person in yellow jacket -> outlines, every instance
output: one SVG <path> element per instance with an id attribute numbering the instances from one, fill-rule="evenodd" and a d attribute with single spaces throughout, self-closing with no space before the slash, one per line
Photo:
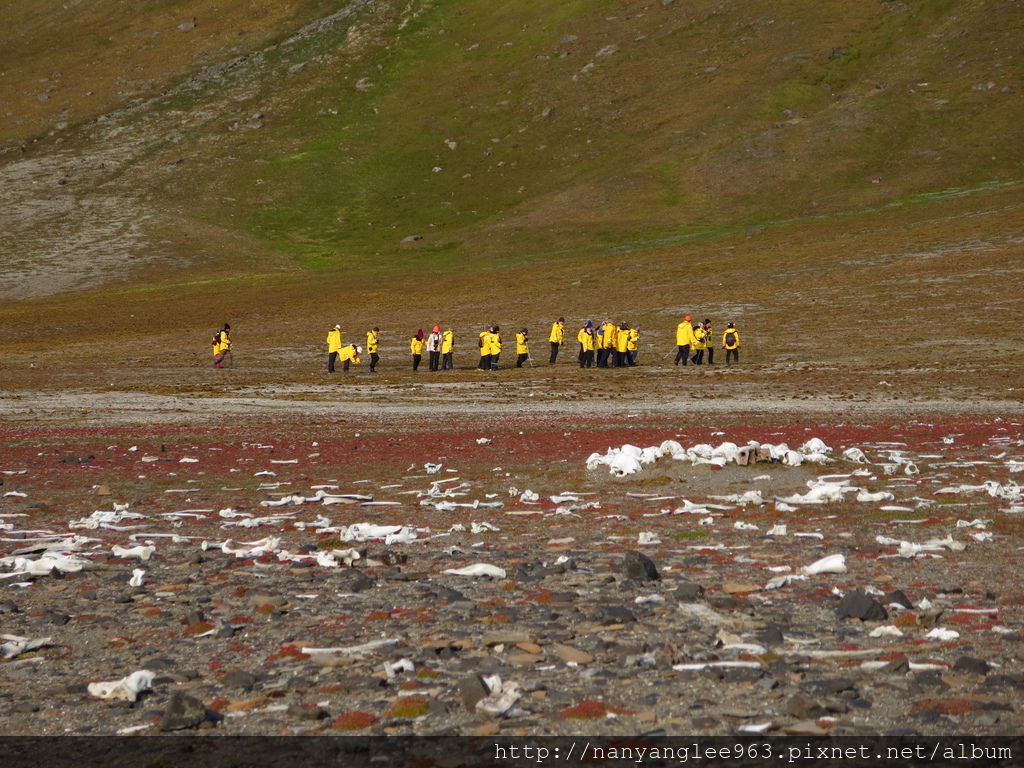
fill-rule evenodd
<path id="1" fill-rule="evenodd" d="M 594 362 L 595 346 L 594 330 L 592 321 L 588 320 L 586 324 L 577 334 L 577 339 L 580 345 L 580 350 L 578 356 L 578 363 L 580 368 L 588 368 L 592 367 Z"/>
<path id="2" fill-rule="evenodd" d="M 616 334 L 616 344 L 613 355 L 613 366 L 616 367 L 629 365 L 627 351 L 628 351 L 629 325 L 624 322 L 619 325 Z"/>
<path id="3" fill-rule="evenodd" d="M 359 356 L 363 349 L 355 344 L 348 344 L 340 348 L 338 354 L 338 359 L 343 365 L 343 371 L 347 372 L 351 363 L 359 364 L 361 361 Z"/>
<path id="4" fill-rule="evenodd" d="M 374 327 L 366 333 L 366 350 L 370 357 L 370 364 L 369 371 L 374 373 L 379 360 L 379 327 Z"/>
<path id="5" fill-rule="evenodd" d="M 216 335 L 216 340 L 214 346 L 214 365 L 217 369 L 222 367 L 225 359 L 229 359 L 233 367 L 233 355 L 231 349 L 231 343 L 230 334 L 231 328 L 229 324 L 225 323 L 222 329 Z"/>
<path id="6" fill-rule="evenodd" d="M 597 367 L 602 368 L 609 367 L 609 360 L 612 356 L 612 352 L 616 347 L 617 330 L 618 326 L 610 320 L 607 319 L 602 325 L 598 332 L 598 338 Z"/>
<path id="7" fill-rule="evenodd" d="M 442 346 L 441 350 L 442 356 L 442 370 L 453 370 L 454 331 L 450 328 L 446 328 L 442 335 Z"/>
<path id="8" fill-rule="evenodd" d="M 528 332 L 528 328 L 523 328 L 515 334 L 517 356 L 516 367 L 521 368 L 523 363 L 529 359 Z"/>
<path id="9" fill-rule="evenodd" d="M 705 334 L 704 342 L 705 346 L 705 355 L 708 365 L 714 365 L 714 340 L 715 340 L 712 323 L 709 319 L 706 318 L 703 323 L 703 327 Z"/>
<path id="10" fill-rule="evenodd" d="M 498 363 L 500 354 L 502 350 L 502 343 L 500 335 L 500 327 L 494 324 L 490 336 L 490 352 L 491 350 L 490 362 L 491 370 L 498 370 Z"/>
<path id="11" fill-rule="evenodd" d="M 549 341 L 551 349 L 549 362 L 550 366 L 555 364 L 560 347 L 563 343 L 565 318 L 560 316 L 558 320 L 553 323 L 549 337 Z"/>
<path id="12" fill-rule="evenodd" d="M 410 346 L 412 357 L 412 367 L 413 371 L 417 371 L 420 363 L 424 346 L 424 333 L 422 329 L 419 329 L 416 335 L 410 339 Z"/>
<path id="13" fill-rule="evenodd" d="M 695 352 L 691 358 L 692 363 L 699 365 L 703 363 L 704 352 L 706 348 L 706 343 L 707 335 L 702 323 L 698 322 L 693 324 L 693 328 L 694 342 L 692 348 Z"/>
<path id="14" fill-rule="evenodd" d="M 638 355 L 639 326 L 635 326 L 628 330 L 628 336 L 627 347 L 628 363 L 631 366 L 635 366 Z"/>
<path id="15" fill-rule="evenodd" d="M 326 342 L 328 346 L 328 362 L 327 367 L 328 373 L 334 373 L 339 351 L 342 346 L 342 334 L 340 325 L 336 325 L 327 333 Z"/>
<path id="16" fill-rule="evenodd" d="M 691 346 L 695 343 L 691 316 L 686 315 L 681 323 L 677 327 L 677 354 L 673 363 L 677 365 L 681 363 L 684 367 L 688 363 Z"/>
<path id="17" fill-rule="evenodd" d="M 486 329 L 480 333 L 479 338 L 480 360 L 478 368 L 481 370 L 491 370 L 491 338 L 493 326 Z"/>
<path id="18" fill-rule="evenodd" d="M 730 358 L 734 359 L 738 364 L 739 360 L 738 352 L 740 344 L 740 337 L 738 331 L 732 322 L 729 322 L 723 334 L 722 341 L 722 345 L 726 352 L 726 364 L 730 366 Z"/>

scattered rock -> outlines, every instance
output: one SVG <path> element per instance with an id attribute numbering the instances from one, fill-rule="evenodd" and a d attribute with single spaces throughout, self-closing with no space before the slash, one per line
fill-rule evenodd
<path id="1" fill-rule="evenodd" d="M 164 731 L 179 730 L 198 727 L 207 718 L 207 710 L 203 702 L 180 691 L 174 691 L 164 711 L 160 725 L 160 729 Z"/>
<path id="2" fill-rule="evenodd" d="M 630 551 L 625 556 L 623 563 L 624 572 L 627 578 L 641 582 L 660 580 L 660 576 L 654 562 L 646 555 L 637 551 Z"/>
<path id="3" fill-rule="evenodd" d="M 956 662 L 953 667 L 956 671 L 974 675 L 987 675 L 990 669 L 990 665 L 982 659 L 968 656 L 961 656 Z"/>
<path id="4" fill-rule="evenodd" d="M 838 618 L 852 618 L 864 621 L 882 621 L 888 618 L 888 613 L 884 606 L 860 589 L 855 589 L 847 593 L 841 600 L 836 608 Z"/>

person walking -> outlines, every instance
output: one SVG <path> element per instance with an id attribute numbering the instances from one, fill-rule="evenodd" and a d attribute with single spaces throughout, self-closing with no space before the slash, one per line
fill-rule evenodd
<path id="1" fill-rule="evenodd" d="M 342 334 L 340 325 L 336 325 L 327 333 L 326 342 L 328 346 L 328 364 L 327 369 L 329 373 L 335 373 L 335 365 L 338 358 L 338 353 L 342 345 Z"/>
<path id="2" fill-rule="evenodd" d="M 435 325 L 432 330 L 431 334 L 427 337 L 426 347 L 429 357 L 429 370 L 437 372 L 440 368 L 440 364 L 442 341 L 442 336 L 439 326 Z"/>
<path id="3" fill-rule="evenodd" d="M 578 357 L 579 368 L 589 368 L 593 366 L 594 361 L 595 345 L 594 330 L 592 321 L 588 320 L 586 324 L 577 334 L 577 339 L 580 345 L 580 349 Z"/>
<path id="4" fill-rule="evenodd" d="M 367 332 L 366 345 L 366 350 L 370 357 L 370 365 L 369 370 L 372 374 L 374 372 L 379 361 L 379 356 L 378 352 L 379 346 L 379 328 L 375 327 Z"/>
<path id="5" fill-rule="evenodd" d="M 230 334 L 231 328 L 229 324 L 225 323 L 222 329 L 216 334 L 215 338 L 218 343 L 214 343 L 214 364 L 216 368 L 221 368 L 226 358 L 230 361 L 233 368 L 233 355 L 231 349 L 231 341 Z"/>
<path id="6" fill-rule="evenodd" d="M 677 327 L 677 354 L 675 358 L 674 364 L 677 365 L 681 363 L 684 367 L 688 363 L 690 350 L 695 341 L 692 324 L 692 316 L 686 315 L 681 323 Z"/>
<path id="7" fill-rule="evenodd" d="M 442 370 L 453 370 L 454 331 L 450 328 L 446 328 L 442 335 L 442 345 L 441 349 L 442 357 Z"/>
<path id="8" fill-rule="evenodd" d="M 549 365 L 554 365 L 556 361 L 560 347 L 563 341 L 565 318 L 560 316 L 558 320 L 553 323 L 549 337 L 550 348 L 550 354 Z"/>
<path id="9" fill-rule="evenodd" d="M 638 355 L 639 331 L 639 326 L 635 326 L 628 331 L 627 353 L 628 357 L 628 364 L 635 367 Z"/>
<path id="10" fill-rule="evenodd" d="M 702 323 L 696 321 L 693 325 L 694 342 L 692 346 L 694 353 L 691 358 L 691 362 L 697 365 L 703 364 L 704 351 L 706 347 L 706 334 Z"/>
<path id="11" fill-rule="evenodd" d="M 516 368 L 521 368 L 524 362 L 529 358 L 528 335 L 528 328 L 523 328 L 515 335 L 516 341 L 516 349 L 517 353 Z"/>
<path id="12" fill-rule="evenodd" d="M 478 366 L 480 370 L 490 370 L 491 366 L 491 336 L 493 329 L 493 325 L 480 333 L 479 338 L 480 361 Z"/>
<path id="13" fill-rule="evenodd" d="M 340 347 L 338 354 L 338 359 L 343 365 L 343 372 L 349 372 L 350 363 L 360 364 L 360 356 L 363 349 L 353 343 Z"/>
<path id="14" fill-rule="evenodd" d="M 412 356 L 412 367 L 413 371 L 417 371 L 420 363 L 424 346 L 424 333 L 422 329 L 419 329 L 416 335 L 410 339 L 410 348 Z"/>
<path id="15" fill-rule="evenodd" d="M 704 339 L 706 356 L 708 365 L 714 365 L 714 335 L 711 320 L 706 318 L 703 324 L 705 335 Z"/>
<path id="16" fill-rule="evenodd" d="M 739 359 L 739 355 L 740 337 L 737 329 L 735 328 L 734 323 L 730 322 L 723 333 L 722 341 L 722 345 L 726 352 L 726 366 L 730 365 L 730 358 L 734 360 L 738 365 Z"/>

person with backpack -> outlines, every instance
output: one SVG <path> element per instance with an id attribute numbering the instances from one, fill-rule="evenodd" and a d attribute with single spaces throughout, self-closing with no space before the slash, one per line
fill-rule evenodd
<path id="1" fill-rule="evenodd" d="M 686 315 L 681 323 L 678 324 L 676 337 L 677 345 L 677 354 L 675 358 L 674 364 L 679 366 L 680 362 L 684 366 L 688 364 L 691 346 L 695 343 L 691 316 Z"/>
<path id="2" fill-rule="evenodd" d="M 712 325 L 710 319 L 705 319 L 703 325 L 705 336 L 704 341 L 707 360 L 707 365 L 713 365 L 714 351 L 714 337 Z"/>
<path id="3" fill-rule="evenodd" d="M 339 351 L 342 345 L 342 334 L 340 325 L 336 325 L 327 333 L 326 342 L 328 346 L 328 360 L 327 369 L 328 373 L 334 373 Z"/>
<path id="4" fill-rule="evenodd" d="M 233 367 L 233 355 L 231 351 L 231 343 L 230 334 L 231 328 L 229 324 L 225 323 L 222 329 L 216 333 L 214 345 L 214 364 L 216 368 L 221 368 L 226 358 L 230 361 Z"/>
<path id="5" fill-rule="evenodd" d="M 373 374 L 379 361 L 379 328 L 375 327 L 367 332 L 366 346 L 366 350 L 370 357 L 370 364 L 369 371 Z"/>
<path id="6" fill-rule="evenodd" d="M 528 335 L 528 328 L 522 328 L 519 332 L 515 334 L 517 355 L 516 368 L 521 368 L 524 362 L 529 358 Z"/>
<path id="7" fill-rule="evenodd" d="M 422 329 L 419 329 L 416 335 L 410 339 L 410 348 L 412 356 L 412 367 L 413 371 L 417 371 L 420 363 L 424 346 L 424 333 Z"/>
<path id="8" fill-rule="evenodd" d="M 730 365 L 730 359 L 733 359 L 738 365 L 739 359 L 738 353 L 740 344 L 740 337 L 738 331 L 731 321 L 723 332 L 722 345 L 726 352 L 726 366 Z"/>
<path id="9" fill-rule="evenodd" d="M 447 328 L 442 335 L 442 346 L 441 350 L 442 356 L 442 370 L 453 370 L 453 361 L 454 333 L 451 328 Z"/>
<path id="10" fill-rule="evenodd" d="M 549 337 L 550 349 L 550 354 L 549 365 L 554 365 L 561 345 L 563 344 L 565 317 L 560 317 L 553 323 Z"/>
<path id="11" fill-rule="evenodd" d="M 577 334 L 577 339 L 580 345 L 580 350 L 578 356 L 578 363 L 580 368 L 589 368 L 593 366 L 594 360 L 595 345 L 594 330 L 592 321 L 588 320 L 586 324 Z"/>
<path id="12" fill-rule="evenodd" d="M 435 372 L 440 369 L 440 364 L 442 341 L 442 336 L 439 326 L 435 325 L 432 330 L 431 334 L 427 337 L 426 347 L 429 357 L 429 370 Z"/>

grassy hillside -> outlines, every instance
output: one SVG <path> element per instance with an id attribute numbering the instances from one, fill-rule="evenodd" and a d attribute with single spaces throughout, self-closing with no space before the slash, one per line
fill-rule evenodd
<path id="1" fill-rule="evenodd" d="M 869 3 L 599 1 L 474 3 L 467 0 L 252 2 L 28 3 L 17 1 L 3 10 L 12 23 L 0 25 L 0 174 L 0 289 L 10 300 L 0 308 L 7 352 L 22 355 L 45 344 L 55 317 L 77 335 L 76 353 L 93 354 L 110 338 L 190 339 L 227 317 L 260 327 L 260 343 L 285 343 L 340 314 L 419 326 L 440 309 L 476 325 L 498 315 L 624 312 L 668 329 L 679 311 L 742 312 L 771 338 L 775 317 L 795 312 L 834 331 L 839 355 L 857 351 L 839 308 L 898 323 L 911 316 L 944 333 L 935 296 L 1014 303 L 1006 282 L 1019 279 L 1024 153 L 1019 43 L 1024 13 L 1014 0 L 916 0 Z M 910 315 L 887 318 L 904 303 Z"/>

